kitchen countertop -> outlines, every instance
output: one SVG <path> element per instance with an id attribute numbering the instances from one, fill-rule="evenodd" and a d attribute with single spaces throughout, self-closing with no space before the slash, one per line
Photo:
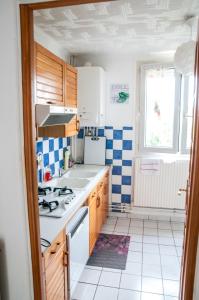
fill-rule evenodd
<path id="1" fill-rule="evenodd" d="M 78 198 L 79 199 L 74 200 L 68 208 L 66 214 L 61 218 L 55 218 L 43 216 L 40 216 L 40 236 L 45 239 L 52 243 L 61 230 L 63 230 L 67 223 L 78 210 L 84 203 L 89 195 L 92 191 L 94 188 L 103 177 L 109 168 L 108 166 L 104 166 L 84 165 L 75 165 L 74 167 L 69 170 L 82 170 L 92 172 L 97 172 L 97 174 L 93 177 L 89 179 L 89 183 L 82 189 L 77 189 L 81 192 Z M 48 248 L 41 246 L 42 253 L 46 251 Z M 50 182 L 52 184 L 53 182 L 53 178 Z"/>

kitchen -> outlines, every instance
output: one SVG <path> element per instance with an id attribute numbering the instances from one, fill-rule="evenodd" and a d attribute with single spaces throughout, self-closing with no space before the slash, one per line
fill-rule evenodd
<path id="1" fill-rule="evenodd" d="M 150 43 L 148 36 L 137 46 L 131 42 L 136 40 L 136 31 L 128 30 L 127 36 L 122 38 L 122 27 L 128 28 L 130 19 L 136 9 L 135 4 L 125 1 L 117 1 L 113 3 L 84 4 L 66 7 L 34 10 L 34 97 L 33 116 L 35 112 L 35 156 L 37 164 L 36 174 L 38 185 L 38 204 L 40 241 L 43 290 L 46 299 L 69 299 L 73 300 L 106 299 L 167 299 L 178 299 L 183 238 L 185 197 L 182 192 L 188 176 L 189 154 L 184 152 L 185 157 L 164 156 L 138 156 L 138 151 L 143 145 L 139 140 L 143 129 L 141 125 L 142 107 L 137 99 L 143 98 L 139 90 L 143 76 L 151 78 L 151 72 L 157 76 L 161 65 L 161 76 L 165 76 L 170 84 L 173 77 L 172 67 L 175 51 L 182 44 L 189 41 L 193 32 L 192 24 L 187 24 L 184 17 L 187 7 L 182 13 L 178 2 L 175 7 L 179 12 L 179 19 L 176 25 L 169 20 L 176 32 L 171 38 L 165 34 L 165 44 L 158 42 L 157 37 L 156 54 L 153 48 L 155 33 Z M 146 9 L 167 11 L 164 5 L 146 2 L 135 14 L 143 14 Z M 175 110 L 167 112 L 164 104 L 155 102 L 153 113 L 159 120 L 163 109 L 168 114 L 176 114 Z M 169 179 L 166 184 L 169 189 L 156 190 L 158 180 L 164 180 L 163 175 L 171 179 L 173 187 Z M 98 249 L 108 241 L 109 246 L 116 241 L 114 248 L 108 254 Z M 187 89 L 191 95 L 192 81 L 188 78 L 183 85 L 190 87 L 182 91 L 184 99 Z M 148 29 L 151 33 L 157 30 L 156 25 L 152 26 L 150 18 Z M 166 44 L 173 39 L 176 33 L 177 38 L 175 42 L 165 49 Z M 192 120 L 191 112 L 193 106 L 190 99 L 190 107 L 186 112 Z M 119 246 L 123 247 L 122 253 L 113 255 Z M 173 123 L 184 125 L 175 117 Z M 199 8 L 193 2 L 194 12 Z M 147 44 L 147 52 L 143 47 Z M 151 133 L 155 129 L 150 127 Z M 154 196 L 158 194 L 159 200 Z"/>

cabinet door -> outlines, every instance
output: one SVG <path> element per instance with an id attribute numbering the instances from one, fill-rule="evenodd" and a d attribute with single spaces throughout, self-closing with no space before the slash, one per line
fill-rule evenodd
<path id="1" fill-rule="evenodd" d="M 58 299 L 63 300 L 67 299 L 67 287 L 66 282 L 67 284 L 67 280 L 66 273 L 67 275 L 66 268 L 66 257 L 65 259 L 66 253 L 66 248 L 65 243 L 59 250 L 58 252 L 53 253 L 54 257 L 52 261 L 48 266 L 45 273 L 46 283 L 46 299 L 49 300 Z"/>
<path id="2" fill-rule="evenodd" d="M 89 250 L 90 256 L 92 252 L 95 245 L 95 243 L 97 239 L 96 218 L 97 220 L 96 202 L 96 198 L 97 194 L 98 193 L 94 192 L 90 195 L 89 200 Z"/>
<path id="3" fill-rule="evenodd" d="M 77 107 L 77 70 L 73 66 L 66 64 L 66 71 L 65 69 L 66 75 L 66 80 L 65 85 L 66 83 L 65 96 L 65 105 L 69 107 Z"/>
<path id="4" fill-rule="evenodd" d="M 103 194 L 104 192 L 103 201 L 103 222 L 105 222 L 108 215 L 108 211 L 109 199 L 109 172 L 107 172 L 104 179 L 104 185 Z"/>
<path id="5" fill-rule="evenodd" d="M 64 96 L 65 86 L 64 86 L 65 68 L 64 69 L 65 64 L 64 61 L 52 53 L 42 46 L 35 42 L 35 102 L 42 104 L 49 104 L 64 105 Z"/>
<path id="6" fill-rule="evenodd" d="M 100 233 L 103 222 L 103 191 L 100 191 L 97 196 L 97 234 L 99 234 Z"/>

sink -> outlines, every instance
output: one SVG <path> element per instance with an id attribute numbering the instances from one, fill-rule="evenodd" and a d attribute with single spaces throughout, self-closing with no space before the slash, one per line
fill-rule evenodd
<path id="1" fill-rule="evenodd" d="M 67 177 L 60 179 L 59 183 L 59 187 L 63 187 L 67 186 L 68 188 L 77 189 L 82 189 L 86 187 L 89 183 L 90 182 L 89 180 L 85 178 L 86 179 L 82 178 L 68 178 L 70 177 L 66 178 Z"/>
<path id="2" fill-rule="evenodd" d="M 67 177 L 72 178 L 92 178 L 96 176 L 97 172 L 82 170 L 72 170 L 68 172 Z"/>

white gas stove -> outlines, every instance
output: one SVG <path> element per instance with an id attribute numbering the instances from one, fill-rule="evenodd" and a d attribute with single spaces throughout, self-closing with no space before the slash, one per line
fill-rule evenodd
<path id="1" fill-rule="evenodd" d="M 73 191 L 73 190 L 66 187 L 62 188 L 57 187 L 55 188 L 50 187 L 42 188 L 38 187 L 39 212 L 40 216 L 45 216 L 59 218 L 63 217 L 72 203 L 77 197 L 80 193 L 79 191 Z"/>

